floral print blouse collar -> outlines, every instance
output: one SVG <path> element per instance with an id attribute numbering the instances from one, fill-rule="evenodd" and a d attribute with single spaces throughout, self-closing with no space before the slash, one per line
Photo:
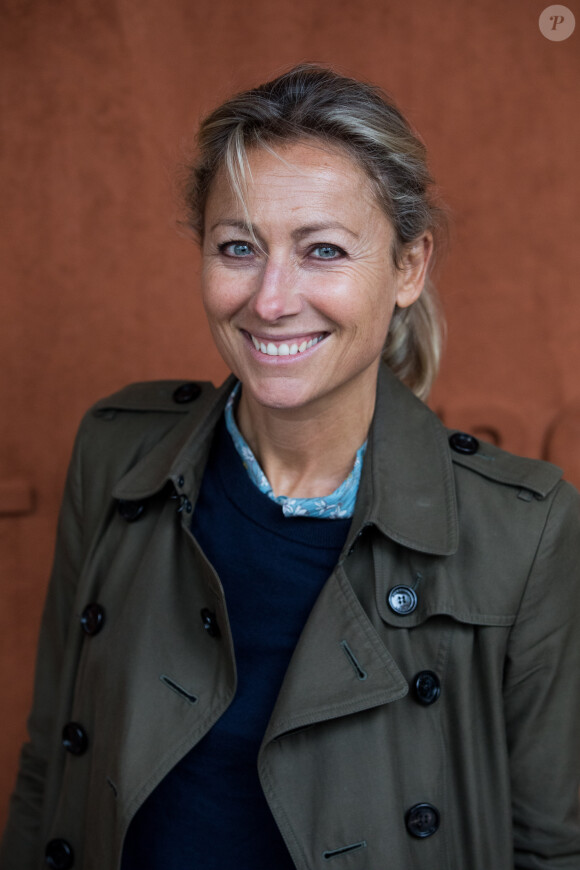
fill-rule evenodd
<path id="1" fill-rule="evenodd" d="M 348 518 L 353 515 L 367 442 L 362 445 L 357 452 L 353 468 L 347 477 L 332 494 L 319 498 L 293 498 L 281 495 L 276 497 L 268 480 L 249 446 L 238 429 L 234 416 L 235 401 L 241 386 L 238 381 L 229 397 L 225 409 L 225 422 L 234 444 L 251 479 L 261 492 L 280 505 L 284 515 L 288 517 L 297 516 L 336 519 Z"/>

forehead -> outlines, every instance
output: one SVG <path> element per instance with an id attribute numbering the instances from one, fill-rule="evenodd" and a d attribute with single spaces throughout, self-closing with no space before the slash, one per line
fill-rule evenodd
<path id="1" fill-rule="evenodd" d="M 274 213 L 283 208 L 282 214 L 287 216 L 309 211 L 319 212 L 325 215 L 348 214 L 354 219 L 366 219 L 371 211 L 380 211 L 369 178 L 361 167 L 343 151 L 318 141 L 301 141 L 274 147 L 266 146 L 248 149 L 243 196 L 250 216 L 256 217 L 261 213 Z M 214 179 L 207 202 L 206 215 L 218 216 L 226 212 L 242 216 L 244 212 L 240 197 L 235 193 L 226 169 L 222 166 Z"/>

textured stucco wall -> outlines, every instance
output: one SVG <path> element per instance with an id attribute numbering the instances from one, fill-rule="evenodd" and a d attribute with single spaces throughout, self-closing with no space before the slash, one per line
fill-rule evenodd
<path id="1" fill-rule="evenodd" d="M 580 180 L 577 156 L 580 141 L 580 1 L 569 0 L 579 25 L 569 40 L 554 43 L 541 36 L 537 19 L 545 4 L 526 0 L 433 3 L 428 0 L 296 0 L 279 3 L 251 0 L 0 0 L 0 170 L 2 174 L 0 324 L 0 403 L 0 682 L 4 707 L 0 747 L 0 825 L 12 782 L 30 696 L 35 639 L 50 562 L 56 514 L 72 439 L 82 411 L 98 397 L 132 380 L 173 377 L 221 379 L 226 374 L 205 328 L 198 290 L 198 259 L 194 244 L 178 232 L 174 176 L 199 117 L 232 91 L 260 81 L 303 59 L 330 63 L 345 72 L 376 81 L 391 92 L 422 133 L 431 151 L 433 169 L 456 222 L 451 248 L 438 278 L 450 328 L 442 376 L 431 401 L 448 423 L 486 434 L 513 450 L 555 459 L 580 484 L 580 365 L 577 220 Z"/>

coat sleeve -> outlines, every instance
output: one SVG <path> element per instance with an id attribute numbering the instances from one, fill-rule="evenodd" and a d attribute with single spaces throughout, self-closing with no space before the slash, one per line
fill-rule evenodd
<path id="1" fill-rule="evenodd" d="M 58 701 L 65 665 L 65 650 L 82 556 L 83 540 L 82 500 L 80 466 L 81 429 L 77 438 L 68 474 L 59 519 L 54 563 L 41 625 L 32 709 L 28 722 L 28 741 L 22 748 L 16 785 L 11 799 L 9 817 L 0 848 L 0 870 L 31 870 L 42 865 L 44 846 L 40 841 L 41 821 L 46 795 L 47 773 L 51 765 L 61 764 L 55 718 L 58 714 Z"/>
<path id="2" fill-rule="evenodd" d="M 577 870 L 580 866 L 580 823 L 578 801 L 580 777 L 580 500 L 575 488 L 564 482 L 558 486 L 541 538 L 509 642 L 504 684 L 506 723 L 511 773 L 515 864 L 516 870 Z"/>

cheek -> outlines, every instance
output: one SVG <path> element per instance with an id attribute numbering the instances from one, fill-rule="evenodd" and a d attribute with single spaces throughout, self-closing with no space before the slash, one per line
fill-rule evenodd
<path id="1" fill-rule="evenodd" d="M 328 288 L 321 287 L 317 295 L 319 307 L 324 309 L 328 316 L 346 328 L 350 328 L 374 343 L 386 337 L 395 304 L 396 291 L 391 280 L 383 273 L 366 270 L 359 270 L 356 275 L 343 275 L 340 280 L 330 282 Z"/>
<path id="2" fill-rule="evenodd" d="M 201 278 L 202 299 L 208 318 L 216 320 L 226 318 L 233 314 L 243 303 L 243 286 L 241 281 L 232 280 L 232 276 L 220 274 L 213 270 L 203 270 Z"/>

